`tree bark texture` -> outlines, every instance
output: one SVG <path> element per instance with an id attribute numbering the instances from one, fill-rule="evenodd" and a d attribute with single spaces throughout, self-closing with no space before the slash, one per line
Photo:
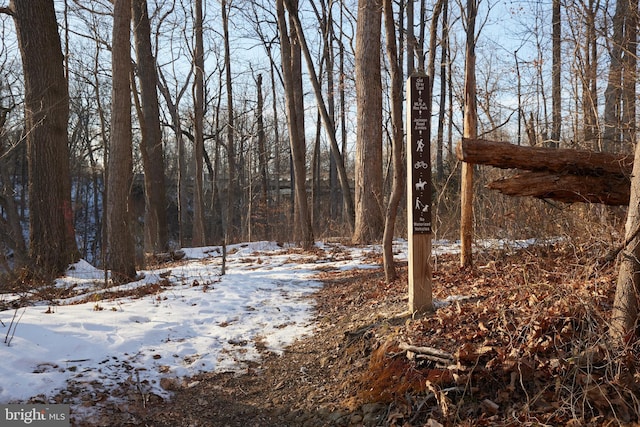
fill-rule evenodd
<path id="1" fill-rule="evenodd" d="M 466 57 L 465 65 L 464 108 L 463 136 L 467 138 L 477 138 L 477 106 L 476 102 L 475 53 L 475 24 L 477 12 L 477 5 L 476 0 L 467 0 Z M 470 266 L 472 262 L 473 212 L 473 164 L 463 161 L 461 171 L 461 215 L 460 232 L 461 246 L 460 263 L 462 267 Z"/>
<path id="2" fill-rule="evenodd" d="M 510 143 L 470 138 L 463 138 L 456 148 L 456 154 L 458 159 L 465 162 L 488 165 L 507 169 L 514 168 L 535 171 L 548 171 L 558 173 L 567 173 L 579 175 L 613 175 L 623 177 L 630 177 L 633 165 L 633 158 L 629 155 L 596 152 L 583 150 L 563 149 L 552 149 L 541 147 L 519 146 Z"/>
<path id="3" fill-rule="evenodd" d="M 463 138 L 456 151 L 459 159 L 469 163 L 489 165 L 505 169 L 518 169 L 530 171 L 489 183 L 488 188 L 496 190 L 510 196 L 528 196 L 552 199 L 568 203 L 580 202 L 593 203 L 601 203 L 609 205 L 625 205 L 629 203 L 630 185 L 630 178 L 633 166 L 631 157 L 627 155 L 579 150 L 518 146 L 503 142 Z"/>
<path id="4" fill-rule="evenodd" d="M 552 121 L 550 146 L 558 148 L 561 135 L 561 127 L 562 123 L 561 110 L 561 93 L 562 89 L 561 84 L 561 7 L 560 0 L 552 0 Z"/>
<path id="5" fill-rule="evenodd" d="M 63 272 L 78 256 L 72 213 L 68 137 L 67 133 L 69 112 L 68 84 L 65 78 L 62 51 L 57 26 L 53 0 L 11 0 L 10 7 L 14 20 L 23 65 L 25 92 L 25 109 L 29 187 L 30 257 L 38 274 L 44 277 L 51 277 Z"/>
<path id="6" fill-rule="evenodd" d="M 145 250 L 153 252 L 163 252 L 167 250 L 168 229 L 166 211 L 166 195 L 164 173 L 164 159 L 157 89 L 156 61 L 152 54 L 150 24 L 147 6 L 147 0 L 133 0 L 133 23 L 137 64 L 137 74 L 139 78 L 142 114 L 140 118 L 142 138 L 140 146 L 144 171 L 145 202 L 144 239 Z"/>
<path id="7" fill-rule="evenodd" d="M 131 0 L 114 0 L 114 19 L 112 49 L 112 100 L 111 137 L 109 149 L 107 192 L 107 214 L 108 264 L 114 281 L 120 282 L 132 279 L 136 276 L 135 263 L 135 244 L 131 226 L 133 217 L 130 207 L 130 193 L 133 177 L 130 76 L 131 66 L 131 47 L 130 36 L 131 14 Z"/>
<path id="8" fill-rule="evenodd" d="M 404 193 L 405 172 L 403 159 L 404 145 L 403 113 L 402 102 L 403 96 L 402 91 L 403 87 L 401 65 L 398 58 L 396 39 L 396 34 L 393 16 L 392 0 L 383 0 L 383 5 L 385 36 L 387 40 L 386 51 L 390 69 L 391 84 L 390 91 L 390 100 L 392 132 L 392 155 L 393 169 L 392 188 L 386 212 L 383 239 L 383 260 L 385 275 L 385 280 L 389 283 L 397 278 L 397 274 L 393 256 L 393 240 L 395 233 L 395 224 L 399 205 Z"/>
<path id="9" fill-rule="evenodd" d="M 290 12 L 290 18 L 296 30 L 295 34 L 301 46 L 302 53 L 304 53 L 318 108 L 321 115 L 325 130 L 330 142 L 332 158 L 334 159 L 337 169 L 338 176 L 342 191 L 343 200 L 346 216 L 350 229 L 354 229 L 354 220 L 355 216 L 354 205 L 350 190 L 348 178 L 344 164 L 344 159 L 340 152 L 337 142 L 334 123 L 328 112 L 323 98 L 320 84 L 313 66 L 313 62 L 302 28 L 299 18 L 296 10 L 296 14 Z M 342 152 L 345 153 L 344 146 Z"/>
<path id="10" fill-rule="evenodd" d="M 194 168 L 193 224 L 192 241 L 192 246 L 201 246 L 205 244 L 204 198 L 203 175 L 204 141 L 203 131 L 204 121 L 204 60 L 203 27 L 203 9 L 202 0 L 195 0 L 194 7 L 194 34 L 195 38 L 194 61 L 195 76 L 194 85 L 194 150 L 193 154 Z"/>
<path id="11" fill-rule="evenodd" d="M 608 176 L 589 176 L 543 172 L 524 172 L 511 177 L 502 179 L 489 183 L 487 187 L 509 196 L 528 196 L 546 199 L 551 199 L 567 203 L 583 202 L 588 203 L 600 203 L 608 205 L 625 205 L 629 204 L 630 190 L 629 179 L 625 177 L 606 175 Z"/>
<path id="12" fill-rule="evenodd" d="M 638 315 L 640 311 L 638 297 L 640 291 L 640 242 L 640 145 L 636 143 L 635 158 L 631 182 L 631 193 L 625 229 L 625 239 L 626 245 L 623 251 L 618 276 L 610 329 L 611 336 L 622 346 L 632 338 L 638 338 L 639 334 L 638 325 Z"/>
<path id="13" fill-rule="evenodd" d="M 382 172 L 382 97 L 381 74 L 381 0 L 359 0 L 356 34 L 355 69 L 355 77 L 357 112 L 355 180 L 355 227 L 352 239 L 354 243 L 370 243 L 381 240 L 384 226 L 383 211 L 384 202 Z"/>
<path id="14" fill-rule="evenodd" d="M 288 126 L 294 178 L 295 209 L 294 214 L 295 222 L 294 229 L 295 237 L 301 244 L 303 248 L 308 249 L 312 247 L 314 243 L 313 232 L 306 191 L 306 175 L 305 148 L 302 91 L 301 64 L 301 57 L 300 48 L 294 27 L 291 29 L 292 35 L 290 36 L 286 19 L 283 0 L 276 0 L 278 27 L 281 45 L 282 74 L 284 83 Z M 293 0 L 286 3 L 290 15 L 297 14 L 297 1 Z"/>

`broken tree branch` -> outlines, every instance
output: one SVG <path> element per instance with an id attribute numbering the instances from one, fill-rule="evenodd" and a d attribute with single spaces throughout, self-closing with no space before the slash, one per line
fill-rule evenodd
<path id="1" fill-rule="evenodd" d="M 414 346 L 406 343 L 400 343 L 398 347 L 402 350 L 415 353 L 423 358 L 434 361 L 440 363 L 446 364 L 450 364 L 454 362 L 454 358 L 452 354 L 441 350 L 429 347 L 418 346 Z"/>

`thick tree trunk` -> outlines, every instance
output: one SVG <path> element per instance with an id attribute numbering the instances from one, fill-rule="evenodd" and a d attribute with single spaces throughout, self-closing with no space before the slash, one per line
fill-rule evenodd
<path id="1" fill-rule="evenodd" d="M 46 278 L 59 274 L 78 258 L 71 204 L 71 190 L 68 139 L 67 133 L 69 112 L 68 87 L 64 72 L 64 65 L 53 0 L 12 0 L 9 7 L 14 19 L 24 72 L 26 133 L 29 185 L 30 256 L 37 274 Z"/>
<path id="2" fill-rule="evenodd" d="M 355 71 L 357 114 L 355 179 L 355 226 L 352 239 L 354 243 L 369 243 L 380 240 L 383 233 L 384 223 L 382 211 L 384 200 L 382 184 L 382 97 L 380 52 L 381 48 L 381 0 L 359 0 L 356 36 Z"/>
<path id="3" fill-rule="evenodd" d="M 156 60 L 153 56 L 151 47 L 150 24 L 147 7 L 147 0 L 133 0 L 133 23 L 137 61 L 137 74 L 139 78 L 142 115 L 139 119 L 141 124 L 142 138 L 140 148 L 142 156 L 144 172 L 145 200 L 144 240 L 145 250 L 155 252 L 163 252 L 167 250 L 167 242 L 168 236 L 166 210 L 166 197 L 164 173 L 164 160 L 157 90 Z"/>
<path id="4" fill-rule="evenodd" d="M 111 270 L 113 281 L 120 282 L 132 279 L 136 276 L 135 263 L 135 247 L 134 238 L 130 225 L 133 218 L 130 209 L 130 190 L 133 178 L 130 75 L 131 67 L 131 49 L 130 36 L 131 14 L 131 0 L 114 0 L 114 17 L 112 59 L 112 102 L 111 135 L 108 165 L 107 200 L 107 212 L 108 266 Z"/>

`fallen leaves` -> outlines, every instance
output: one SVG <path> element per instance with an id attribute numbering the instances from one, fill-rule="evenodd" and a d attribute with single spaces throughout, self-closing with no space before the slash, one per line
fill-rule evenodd
<path id="1" fill-rule="evenodd" d="M 362 379 L 364 398 L 388 402 L 406 402 L 409 394 L 413 396 L 414 406 L 395 407 L 393 425 L 401 425 L 409 419 L 415 420 L 420 395 L 434 397 L 427 409 L 423 401 L 421 409 L 424 413 L 421 423 L 433 421 L 446 424 L 462 419 L 474 425 L 491 425 L 515 416 L 521 425 L 533 420 L 542 424 L 561 425 L 577 422 L 581 425 L 601 425 L 605 421 L 628 422 L 637 421 L 640 415 L 639 396 L 640 363 L 635 352 L 617 353 L 609 341 L 607 323 L 615 286 L 615 269 L 611 266 L 586 275 L 581 273 L 580 263 L 558 244 L 541 251 L 531 249 L 497 256 L 479 269 L 459 269 L 455 257 L 440 256 L 434 276 L 434 298 L 441 301 L 452 295 L 462 295 L 470 298 L 447 298 L 449 304 L 441 304 L 433 315 L 408 323 L 385 342 L 371 355 L 369 366 Z M 438 359 L 437 352 L 454 355 L 452 360 Z M 384 289 L 389 298 L 404 289 Z M 416 348 L 426 348 L 424 357 L 417 357 Z M 442 395 L 438 390 L 449 390 Z"/>

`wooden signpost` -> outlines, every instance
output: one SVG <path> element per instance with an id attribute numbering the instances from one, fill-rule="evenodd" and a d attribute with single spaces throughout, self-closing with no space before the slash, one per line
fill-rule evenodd
<path id="1" fill-rule="evenodd" d="M 432 288 L 431 252 L 432 246 L 431 190 L 430 129 L 431 112 L 430 107 L 431 103 L 428 97 L 428 76 L 420 74 L 413 74 L 407 81 L 407 201 L 408 233 L 408 262 L 409 310 L 413 313 L 433 311 Z"/>

